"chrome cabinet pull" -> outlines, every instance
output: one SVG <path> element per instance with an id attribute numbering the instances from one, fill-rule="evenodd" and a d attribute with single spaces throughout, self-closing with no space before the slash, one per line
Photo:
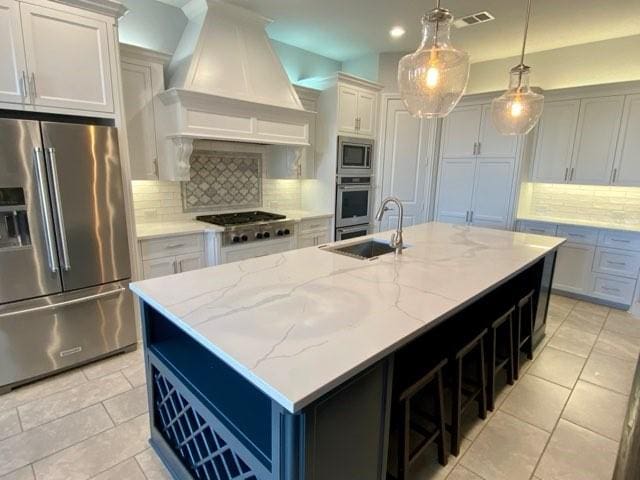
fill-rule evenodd
<path id="1" fill-rule="evenodd" d="M 77 304 L 85 303 L 91 301 L 98 300 L 102 298 L 118 295 L 127 290 L 123 287 L 120 287 L 114 290 L 95 294 L 70 300 L 64 301 L 58 303 L 29 308 L 22 310 L 14 311 L 0 314 L 0 318 L 26 314 L 55 309 Z"/>
<path id="2" fill-rule="evenodd" d="M 568 178 L 568 176 L 569 168 L 567 167 L 565 168 L 564 181 L 566 182 Z"/>
<path id="3" fill-rule="evenodd" d="M 181 274 L 183 271 L 183 260 L 179 260 L 178 263 L 178 270 Z"/>
<path id="4" fill-rule="evenodd" d="M 474 156 L 477 155 L 477 142 L 474 142 L 473 147 L 473 153 L 472 153 Z"/>
<path id="5" fill-rule="evenodd" d="M 466 211 L 465 219 L 465 223 L 469 223 L 469 211 Z"/>
<path id="6" fill-rule="evenodd" d="M 37 97 L 36 80 L 35 73 L 31 73 L 31 78 L 30 82 L 31 86 L 31 91 L 32 99 L 34 102 Z"/>
<path id="7" fill-rule="evenodd" d="M 473 221 L 474 212 L 472 211 L 470 211 L 470 218 L 469 223 L 472 223 Z"/>
<path id="8" fill-rule="evenodd" d="M 27 99 L 28 97 L 27 84 L 26 76 L 26 72 L 22 70 L 21 74 L 20 85 L 21 95 L 23 99 Z"/>
<path id="9" fill-rule="evenodd" d="M 569 180 L 572 181 L 573 181 L 574 175 L 574 167 L 571 167 L 571 171 Z"/>
<path id="10" fill-rule="evenodd" d="M 607 260 L 607 263 L 611 265 L 619 266 L 623 267 L 626 266 L 626 263 L 624 262 L 615 261 Z"/>
<path id="11" fill-rule="evenodd" d="M 174 273 L 178 273 L 177 267 L 177 263 L 176 260 L 173 260 L 173 271 Z"/>
<path id="12" fill-rule="evenodd" d="M 477 145 L 478 145 L 477 148 L 477 155 L 480 155 L 481 153 L 481 142 L 478 142 Z"/>
<path id="13" fill-rule="evenodd" d="M 47 148 L 51 170 L 51 175 L 53 182 L 53 194 L 59 227 L 60 242 L 62 249 L 63 270 L 68 271 L 72 268 L 71 267 L 68 249 L 64 219 L 62 207 L 62 203 L 58 178 L 56 157 L 54 147 Z"/>
<path id="14" fill-rule="evenodd" d="M 58 270 L 56 255 L 54 249 L 54 241 L 52 221 L 49 209 L 49 202 L 47 196 L 47 187 L 45 179 L 45 174 L 43 166 L 42 147 L 34 147 L 34 161 L 36 178 L 38 189 L 38 194 L 41 206 L 42 216 L 42 220 L 44 225 L 45 241 L 49 266 L 51 272 L 56 273 Z"/>
<path id="15" fill-rule="evenodd" d="M 166 245 L 166 248 L 171 249 L 177 248 L 185 246 L 185 244 L 183 243 L 176 243 L 174 244 L 170 244 Z"/>
<path id="16" fill-rule="evenodd" d="M 612 183 L 615 183 L 616 182 L 617 172 L 617 168 L 614 168 L 613 172 L 613 176 Z"/>

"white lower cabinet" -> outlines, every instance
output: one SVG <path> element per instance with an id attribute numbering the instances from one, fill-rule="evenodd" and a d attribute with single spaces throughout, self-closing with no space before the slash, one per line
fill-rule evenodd
<path id="1" fill-rule="evenodd" d="M 547 222 L 525 221 L 520 220 L 517 229 L 522 232 L 567 238 L 568 242 L 561 246 L 558 250 L 553 282 L 554 289 L 600 300 L 618 305 L 629 306 L 634 302 L 633 298 L 640 270 L 640 233 L 567 225 L 559 225 Z"/>
<path id="2" fill-rule="evenodd" d="M 293 239 L 290 238 L 285 240 L 270 240 L 263 243 L 259 242 L 250 243 L 245 245 L 221 248 L 221 264 L 228 263 L 280 253 L 293 249 Z"/>
<path id="3" fill-rule="evenodd" d="M 579 294 L 584 294 L 589 290 L 590 286 L 592 263 L 594 257 L 595 247 L 587 245 L 573 244 L 566 243 L 559 248 L 556 261 L 556 266 L 553 283 L 554 288 L 561 290 Z"/>
<path id="4" fill-rule="evenodd" d="M 140 241 L 141 245 L 143 273 L 145 279 L 159 277 L 206 267 L 205 252 L 203 234 L 188 234 Z"/>
<path id="5" fill-rule="evenodd" d="M 316 219 L 302 220 L 298 226 L 297 243 L 297 248 L 305 248 L 320 245 L 331 242 L 331 218 L 320 218 Z"/>

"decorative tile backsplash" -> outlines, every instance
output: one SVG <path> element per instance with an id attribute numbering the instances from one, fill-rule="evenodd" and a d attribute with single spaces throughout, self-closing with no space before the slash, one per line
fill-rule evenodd
<path id="1" fill-rule="evenodd" d="M 530 183 L 522 184 L 518 214 L 524 216 L 539 216 L 570 220 L 574 219 L 591 220 L 597 222 L 605 222 L 620 225 L 640 225 L 640 188 L 632 187 L 622 187 L 558 184 Z"/>
<path id="2" fill-rule="evenodd" d="M 262 155 L 258 153 L 251 153 L 220 151 L 195 151 L 191 158 L 191 179 L 187 182 L 182 182 L 182 191 L 183 211 L 188 212 L 199 212 L 204 210 L 221 209 L 256 208 L 262 205 Z"/>

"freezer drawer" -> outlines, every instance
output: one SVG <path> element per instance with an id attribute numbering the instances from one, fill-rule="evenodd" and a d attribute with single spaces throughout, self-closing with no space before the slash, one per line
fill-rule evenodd
<path id="1" fill-rule="evenodd" d="M 136 344 L 136 332 L 132 297 L 126 281 L 2 306 L 0 310 L 0 391 L 7 389 L 49 373 L 70 367 Z"/>

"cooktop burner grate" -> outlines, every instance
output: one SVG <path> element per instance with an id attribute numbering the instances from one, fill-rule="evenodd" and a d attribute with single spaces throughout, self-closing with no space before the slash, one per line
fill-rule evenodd
<path id="1" fill-rule="evenodd" d="M 247 224 L 280 220 L 285 219 L 285 215 L 276 214 L 260 211 L 251 211 L 247 212 L 241 212 L 207 215 L 197 216 L 196 219 L 200 221 L 223 226 L 230 226 Z"/>

